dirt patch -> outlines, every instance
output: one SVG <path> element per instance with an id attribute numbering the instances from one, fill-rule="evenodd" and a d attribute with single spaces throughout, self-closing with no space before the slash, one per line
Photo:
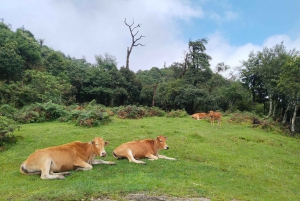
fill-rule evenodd
<path id="1" fill-rule="evenodd" d="M 131 201 L 210 201 L 210 199 L 204 198 L 180 198 L 176 197 L 158 196 L 150 196 L 143 194 L 130 194 L 126 196 L 125 195 L 124 200 Z M 105 199 L 97 198 L 99 199 L 91 199 L 91 201 L 115 201 L 117 200 Z"/>

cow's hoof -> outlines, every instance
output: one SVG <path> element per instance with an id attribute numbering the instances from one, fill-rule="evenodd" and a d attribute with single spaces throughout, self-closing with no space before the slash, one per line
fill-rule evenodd
<path id="1" fill-rule="evenodd" d="M 114 162 L 111 162 L 107 164 L 111 165 L 116 165 L 116 163 Z"/>
<path id="2" fill-rule="evenodd" d="M 70 176 L 71 174 L 71 172 L 65 172 L 64 171 L 63 176 Z"/>
<path id="3" fill-rule="evenodd" d="M 65 180 L 65 177 L 62 175 L 60 176 L 56 179 Z"/>

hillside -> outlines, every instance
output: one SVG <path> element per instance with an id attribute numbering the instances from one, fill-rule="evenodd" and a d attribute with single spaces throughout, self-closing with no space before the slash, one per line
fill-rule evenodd
<path id="1" fill-rule="evenodd" d="M 254 129 L 249 125 L 241 125 L 227 122 L 228 116 L 223 120 L 221 128 L 213 127 L 205 120 L 197 121 L 189 117 L 181 118 L 154 117 L 135 120 L 126 120 L 113 117 L 112 122 L 105 126 L 92 128 L 80 127 L 73 124 L 55 122 L 28 124 L 22 125 L 21 131 L 16 131 L 14 135 L 21 136 L 17 144 L 4 152 L 0 152 L 1 183 L 0 188 L 1 200 L 87 200 L 99 198 L 107 198 L 117 200 L 122 200 L 129 194 L 141 193 L 151 196 L 161 196 L 186 198 L 201 197 L 213 200 L 300 200 L 300 185 L 299 181 L 300 175 L 300 151 L 299 140 L 270 132 Z M 73 171 L 71 175 L 64 180 L 41 180 L 38 175 L 31 176 L 19 174 L 19 165 L 32 153 L 37 149 L 58 145 L 78 140 L 86 142 L 99 135 L 111 144 L 105 148 L 108 155 L 104 160 L 115 161 L 116 166 L 95 165 L 92 171 L 78 172 Z M 153 138 L 161 134 L 167 136 L 170 149 L 159 153 L 179 159 L 175 161 L 160 159 L 156 161 L 144 160 L 148 165 L 142 165 L 130 163 L 126 160 L 115 160 L 112 156 L 112 150 L 124 142 L 136 139 Z"/>

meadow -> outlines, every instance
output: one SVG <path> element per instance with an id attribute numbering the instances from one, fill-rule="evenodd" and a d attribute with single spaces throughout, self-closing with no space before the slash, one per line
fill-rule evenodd
<path id="1" fill-rule="evenodd" d="M 223 118 L 222 128 L 212 127 L 207 120 L 196 121 L 190 117 L 178 118 L 156 117 L 146 117 L 142 119 L 129 120 L 112 117 L 112 121 L 106 125 L 91 128 L 76 126 L 72 123 L 49 122 L 43 123 L 23 124 L 20 131 L 15 131 L 13 135 L 20 136 L 18 142 L 7 150 L 0 153 L 0 200 L 87 200 L 99 198 L 107 198 L 115 200 L 123 200 L 126 195 L 134 193 L 142 193 L 153 196 L 158 196 L 162 195 L 171 197 L 194 198 L 203 197 L 212 200 L 292 200 L 300 200 L 300 140 L 254 128 L 249 124 L 228 123 L 228 117 Z M 95 136 L 99 136 L 111 143 L 105 148 L 108 155 L 104 160 L 114 161 L 117 165 L 94 165 L 92 171 L 74 171 L 64 180 L 43 180 L 37 175 L 22 175 L 19 171 L 20 164 L 32 153 L 37 149 L 63 144 L 78 140 L 84 142 L 92 140 Z M 171 149 L 160 151 L 160 154 L 179 159 L 175 161 L 161 159 L 154 161 L 143 159 L 148 165 L 142 165 L 128 162 L 128 160 L 116 160 L 112 155 L 112 150 L 124 142 L 139 139 L 154 138 L 159 135 L 168 136 L 167 143 Z"/>

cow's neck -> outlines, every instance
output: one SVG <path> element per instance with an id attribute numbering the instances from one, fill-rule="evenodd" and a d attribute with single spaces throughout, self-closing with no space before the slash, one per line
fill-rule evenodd
<path id="1" fill-rule="evenodd" d="M 159 148 L 157 140 L 155 140 L 157 139 L 153 140 L 153 144 L 154 146 L 153 145 L 154 149 L 155 155 L 158 155 Z"/>
<path id="2" fill-rule="evenodd" d="M 88 151 L 86 152 L 90 154 L 88 155 L 87 156 L 88 163 L 92 164 L 92 162 L 93 162 L 96 155 L 93 151 L 92 149 L 93 145 L 92 142 L 88 142 L 90 143 L 84 143 L 86 147 L 86 148 L 84 149 Z"/>

